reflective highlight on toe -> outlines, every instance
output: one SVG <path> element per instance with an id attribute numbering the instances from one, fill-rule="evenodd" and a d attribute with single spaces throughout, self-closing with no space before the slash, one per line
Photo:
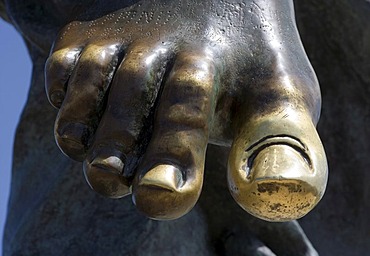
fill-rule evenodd
<path id="1" fill-rule="evenodd" d="M 170 220 L 180 218 L 191 210 L 196 203 L 200 195 L 202 180 L 185 180 L 183 174 L 178 168 L 171 165 L 163 164 L 155 167 L 149 171 L 142 177 L 133 184 L 133 200 L 138 210 L 145 215 L 150 218 L 158 220 Z"/>
<path id="2" fill-rule="evenodd" d="M 93 190 L 104 196 L 111 198 L 120 198 L 125 196 L 131 193 L 129 183 L 126 178 L 122 175 L 124 164 L 119 157 L 111 156 L 106 158 L 96 158 L 89 164 L 86 160 L 84 163 L 84 171 L 85 177 L 88 183 Z"/>

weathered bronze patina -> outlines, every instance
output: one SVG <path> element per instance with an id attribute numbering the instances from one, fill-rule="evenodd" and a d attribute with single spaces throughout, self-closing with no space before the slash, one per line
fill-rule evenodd
<path id="1" fill-rule="evenodd" d="M 315 127 L 319 117 L 321 100 L 318 83 L 302 46 L 295 23 L 292 1 L 174 1 L 156 0 L 139 2 L 89 21 L 80 18 L 66 25 L 58 35 L 46 66 L 46 89 L 50 101 L 59 111 L 55 126 L 55 136 L 60 149 L 68 156 L 84 163 L 84 170 L 87 181 L 94 190 L 108 197 L 119 198 L 132 193 L 134 203 L 141 212 L 153 219 L 175 219 L 187 213 L 197 202 L 202 188 L 205 154 L 208 143 L 231 146 L 227 176 L 231 194 L 241 207 L 257 217 L 271 221 L 284 221 L 300 218 L 313 208 L 321 198 L 326 187 L 327 175 L 326 157 Z"/>

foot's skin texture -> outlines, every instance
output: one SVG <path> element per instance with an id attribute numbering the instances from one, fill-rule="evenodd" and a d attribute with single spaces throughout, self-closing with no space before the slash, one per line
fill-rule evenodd
<path id="1" fill-rule="evenodd" d="M 94 190 L 108 197 L 119 198 L 132 193 L 134 202 L 141 212 L 153 219 L 175 219 L 189 212 L 197 201 L 202 189 L 206 144 L 232 145 L 229 161 L 228 180 L 231 193 L 241 207 L 257 217 L 271 221 L 285 221 L 302 217 L 318 203 L 325 189 L 327 178 L 327 166 L 325 154 L 315 128 L 320 112 L 320 92 L 315 75 L 307 59 L 295 25 L 292 2 L 288 0 L 276 1 L 179 1 L 153 0 L 140 2 L 90 21 L 75 21 L 69 24 L 59 33 L 45 68 L 47 93 L 50 101 L 59 111 L 55 126 L 55 135 L 58 145 L 65 154 L 78 161 L 84 161 L 84 170 L 87 181 Z"/>

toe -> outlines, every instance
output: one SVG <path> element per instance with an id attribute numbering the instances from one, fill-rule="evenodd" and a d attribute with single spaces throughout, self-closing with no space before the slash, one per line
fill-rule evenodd
<path id="1" fill-rule="evenodd" d="M 238 171 L 245 171 L 239 174 L 243 180 L 244 184 L 236 186 L 243 191 L 244 195 L 237 196 L 239 204 L 244 206 L 248 206 L 248 211 L 252 212 L 256 215 L 263 216 L 263 219 L 284 221 L 287 220 L 300 218 L 313 208 L 321 195 L 317 188 L 313 171 L 303 156 L 295 149 L 290 146 L 283 144 L 275 144 L 267 147 L 258 152 L 254 158 L 248 158 L 249 161 Z M 240 191 L 233 191 L 235 196 Z M 235 184 L 232 188 L 236 188 Z"/>
<path id="2" fill-rule="evenodd" d="M 326 187 L 328 171 L 326 156 L 313 122 L 316 111 L 311 111 L 304 102 L 304 97 L 297 97 L 298 92 L 288 93 L 293 87 L 291 83 L 284 87 L 284 82 L 288 79 L 283 79 L 278 85 L 267 83 L 264 88 L 251 97 L 245 107 L 251 110 L 244 115 L 239 114 L 239 120 L 237 121 L 240 125 L 235 137 L 229 157 L 228 180 L 231 193 L 238 204 L 249 213 L 262 219 L 270 221 L 286 221 L 300 218 L 312 210 L 322 197 Z M 275 98 L 268 97 L 270 90 L 275 92 Z M 269 102 L 258 102 L 261 98 L 269 99 Z M 279 84 L 283 90 L 279 91 Z"/>
<path id="3" fill-rule="evenodd" d="M 45 87 L 48 98 L 50 103 L 56 108 L 60 108 L 64 100 L 68 81 L 78 59 L 81 50 L 79 46 L 65 48 L 54 52 L 53 52 L 47 60 L 45 66 Z"/>
<path id="4" fill-rule="evenodd" d="M 190 211 L 195 204 L 199 197 L 203 181 L 204 161 L 209 132 L 209 125 L 213 117 L 215 92 L 214 84 L 215 76 L 215 68 L 214 63 L 210 57 L 198 51 L 190 51 L 178 55 L 172 70 L 164 86 L 155 118 L 153 135 L 138 170 L 133 186 L 133 199 L 139 211 L 153 219 L 173 219 L 178 218 Z"/>
<path id="5" fill-rule="evenodd" d="M 99 46 L 91 45 L 84 49 L 69 79 L 66 95 L 57 117 L 55 125 L 55 136 L 59 147 L 65 154 L 75 160 L 82 161 L 85 156 L 89 142 L 94 133 L 99 121 L 105 100 L 105 96 L 111 81 L 114 72 L 120 60 L 120 45 L 113 44 L 111 45 Z"/>

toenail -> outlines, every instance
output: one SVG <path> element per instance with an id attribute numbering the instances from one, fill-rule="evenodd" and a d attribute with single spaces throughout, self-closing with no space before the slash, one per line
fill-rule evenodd
<path id="1" fill-rule="evenodd" d="M 61 90 L 55 90 L 57 91 L 53 91 L 50 96 L 50 99 L 51 103 L 55 106 L 53 107 L 60 108 L 62 104 L 65 97 L 65 92 Z"/>
<path id="2" fill-rule="evenodd" d="M 115 156 L 109 156 L 111 157 L 103 158 L 96 158 L 91 162 L 91 166 L 93 167 L 100 168 L 103 170 L 122 175 L 123 171 L 124 165 L 123 161 L 119 158 Z"/>
<path id="3" fill-rule="evenodd" d="M 84 124 L 80 123 L 68 123 L 66 124 L 58 127 L 57 129 L 57 133 L 60 138 L 61 139 L 69 143 L 69 142 L 79 144 L 83 147 L 83 145 L 86 145 L 88 140 L 90 136 L 90 130 L 88 126 Z"/>
<path id="4" fill-rule="evenodd" d="M 98 158 L 93 160 L 91 164 L 87 162 L 84 163 L 84 169 L 85 177 L 88 183 L 93 190 L 104 196 L 112 198 L 120 198 L 125 196 L 131 193 L 129 183 L 127 179 L 122 175 L 122 171 L 124 166 L 123 162 L 117 157 L 112 156 L 107 158 Z"/>
<path id="5" fill-rule="evenodd" d="M 171 165 L 163 164 L 162 165 L 158 165 L 145 174 L 139 181 L 139 185 L 150 186 L 157 187 L 172 191 L 176 191 L 184 185 L 184 181 L 183 176 L 181 172 L 178 168 Z"/>
<path id="6" fill-rule="evenodd" d="M 69 157 L 77 161 L 83 161 L 85 157 L 90 132 L 87 126 L 82 124 L 76 123 L 70 123 L 63 126 L 59 126 L 55 132 L 56 133 L 55 137 L 58 145 L 61 150 L 65 154 Z"/>

